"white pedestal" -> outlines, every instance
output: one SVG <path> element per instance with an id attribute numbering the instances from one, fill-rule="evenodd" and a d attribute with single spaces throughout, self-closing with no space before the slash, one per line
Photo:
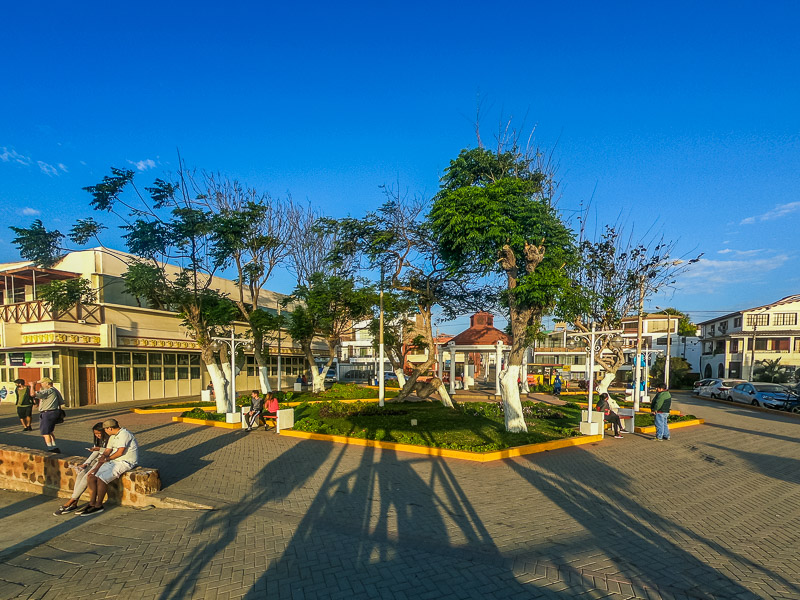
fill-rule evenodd
<path id="1" fill-rule="evenodd" d="M 301 392 L 302 390 L 302 383 L 294 383 L 294 385 L 293 390 L 296 392 Z"/>
<path id="2" fill-rule="evenodd" d="M 580 424 L 580 430 L 581 434 L 586 435 L 603 435 L 603 423 L 582 421 Z"/>
<path id="3" fill-rule="evenodd" d="M 226 413 L 226 423 L 237 423 L 241 422 L 241 414 L 238 412 L 233 412 L 231 413 Z"/>
<path id="4" fill-rule="evenodd" d="M 621 417 L 626 416 L 632 417 L 628 419 L 621 419 L 623 426 L 624 430 L 628 433 L 634 433 L 634 423 L 635 413 L 633 409 L 627 408 L 620 408 L 617 414 Z"/>
<path id="5" fill-rule="evenodd" d="M 240 416 L 242 429 L 246 429 L 247 425 L 246 413 L 249 412 L 249 411 L 251 407 L 246 406 L 242 406 L 241 408 L 240 406 L 241 412 Z"/>
<path id="6" fill-rule="evenodd" d="M 283 429 L 291 429 L 294 424 L 294 408 L 289 408 L 287 409 L 281 409 L 277 411 L 276 428 L 276 432 L 280 432 L 282 428 Z"/>
<path id="7" fill-rule="evenodd" d="M 205 390 L 201 390 L 201 401 L 204 402 L 211 402 L 212 400 L 211 395 L 211 391 L 207 389 L 203 389 Z"/>

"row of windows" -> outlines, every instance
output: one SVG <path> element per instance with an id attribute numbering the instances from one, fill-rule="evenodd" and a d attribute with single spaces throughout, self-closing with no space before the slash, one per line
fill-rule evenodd
<path id="1" fill-rule="evenodd" d="M 790 326 L 797 325 L 797 313 L 774 313 L 771 315 L 767 313 L 759 313 L 755 314 L 747 314 L 747 326 L 768 326 L 770 323 L 770 316 L 774 317 L 773 322 L 773 326 Z"/>
<path id="2" fill-rule="evenodd" d="M 78 364 L 82 366 L 97 364 L 97 365 L 138 366 L 200 366 L 200 354 L 176 353 L 137 352 L 85 351 L 78 351 Z"/>
<path id="3" fill-rule="evenodd" d="M 200 367 L 104 367 L 97 367 L 96 372 L 97 382 L 102 383 L 137 381 L 159 381 L 163 380 L 167 381 L 176 380 L 199 380 L 201 375 Z"/>
<path id="4" fill-rule="evenodd" d="M 58 383 L 61 381 L 60 372 L 60 368 L 41 368 L 41 377 L 50 377 L 54 383 Z M 0 368 L 0 381 L 7 382 L 13 381 L 17 378 L 14 367 L 10 367 L 8 368 Z M 35 382 L 27 382 L 29 385 Z"/>

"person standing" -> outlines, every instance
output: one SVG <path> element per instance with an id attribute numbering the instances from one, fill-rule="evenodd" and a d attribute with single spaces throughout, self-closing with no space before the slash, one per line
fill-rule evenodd
<path id="1" fill-rule="evenodd" d="M 562 387 L 562 381 L 560 377 L 560 374 L 556 374 L 555 380 L 553 384 L 553 394 L 557 397 L 559 397 L 561 393 Z"/>
<path id="2" fill-rule="evenodd" d="M 651 410 L 654 416 L 656 431 L 656 436 L 654 439 L 658 441 L 669 441 L 670 437 L 668 421 L 671 405 L 671 394 L 667 391 L 664 383 L 659 383 L 656 387 L 657 393 L 652 401 Z"/>
<path id="3" fill-rule="evenodd" d="M 102 455 L 97 460 L 98 466 L 94 474 L 91 470 L 87 476 L 90 495 L 90 502 L 83 509 L 76 511 L 75 515 L 86 516 L 104 511 L 103 503 L 106 495 L 108 484 L 135 467 L 138 461 L 138 444 L 132 433 L 126 429 L 120 427 L 116 419 L 106 419 L 102 424 L 105 432 L 110 436 Z"/>
<path id="4" fill-rule="evenodd" d="M 48 377 L 44 377 L 37 382 L 41 384 L 41 388 L 35 395 L 39 413 L 39 428 L 49 452 L 60 454 L 61 452 L 57 445 L 54 433 L 56 422 L 59 419 L 61 408 L 65 403 L 61 394 L 53 385 L 52 379 Z"/>
<path id="5" fill-rule="evenodd" d="M 29 388 L 23 379 L 15 379 L 16 408 L 18 416 L 23 427 L 23 431 L 32 431 L 31 423 L 34 400 L 31 396 Z"/>

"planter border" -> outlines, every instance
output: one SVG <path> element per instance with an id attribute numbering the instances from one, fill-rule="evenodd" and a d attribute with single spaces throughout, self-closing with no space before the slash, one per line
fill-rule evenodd
<path id="1" fill-rule="evenodd" d="M 225 422 L 208 420 L 180 417 L 172 417 L 172 421 L 190 424 L 202 425 L 230 429 L 242 429 L 241 423 L 229 423 Z"/>
<path id="2" fill-rule="evenodd" d="M 690 420 L 677 422 L 668 424 L 669 429 L 676 429 L 680 428 L 693 426 L 700 425 L 705 423 L 705 419 L 696 419 Z M 638 427 L 634 428 L 635 433 L 655 433 L 657 428 L 653 425 L 654 426 Z"/>
<path id="3" fill-rule="evenodd" d="M 563 448 L 598 442 L 602 441 L 603 436 L 581 436 L 515 447 L 483 453 L 414 445 L 365 439 L 314 433 L 291 430 L 282 430 L 279 435 L 283 436 L 378 448 L 385 450 L 392 450 L 435 457 L 464 459 L 475 462 L 491 462 L 508 458 L 538 453 Z"/>

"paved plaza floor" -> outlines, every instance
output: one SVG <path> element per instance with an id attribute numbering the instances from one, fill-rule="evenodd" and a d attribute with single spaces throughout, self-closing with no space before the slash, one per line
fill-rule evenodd
<path id="1" fill-rule="evenodd" d="M 452 599 L 561 598 L 800 599 L 800 420 L 776 413 L 755 412 L 744 406 L 711 403 L 681 395 L 678 407 L 707 420 L 707 425 L 675 430 L 670 442 L 656 442 L 642 435 L 485 464 L 287 438 L 262 431 L 249 433 L 173 423 L 167 415 L 134 415 L 123 406 L 76 409 L 56 432 L 64 454 L 84 455 L 92 423 L 112 415 L 136 434 L 142 449 L 140 464 L 160 469 L 164 495 L 209 505 L 213 511 L 117 508 L 89 517 L 51 515 L 59 500 L 32 494 L 0 491 L 0 598 L 125 598 L 132 599 L 235 598 L 306 599 L 321 598 Z M 42 449 L 38 433 L 21 433 L 12 405 L 0 404 L 0 441 Z"/>

